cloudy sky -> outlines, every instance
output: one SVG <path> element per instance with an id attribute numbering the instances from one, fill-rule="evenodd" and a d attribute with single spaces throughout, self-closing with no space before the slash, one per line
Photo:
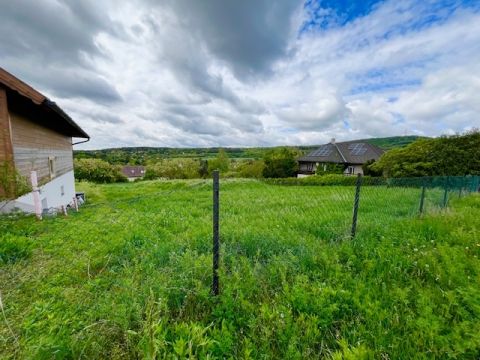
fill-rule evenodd
<path id="1" fill-rule="evenodd" d="M 464 131 L 480 125 L 480 1 L 415 1 L 281 0 L 201 0 L 109 0 L 0 0 L 0 65 L 58 103 L 93 139 L 82 148 L 101 148 L 123 146 L 160 146 L 183 147 L 212 146 L 251 146 L 320 144 L 335 136 L 338 140 L 411 134 L 434 136 Z"/>

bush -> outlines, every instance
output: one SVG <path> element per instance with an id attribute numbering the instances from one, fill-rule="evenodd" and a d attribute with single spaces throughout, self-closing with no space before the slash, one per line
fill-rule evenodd
<path id="1" fill-rule="evenodd" d="M 389 151 L 383 155 L 377 162 L 370 166 L 372 170 L 382 172 L 384 176 L 393 177 L 447 176 L 480 175 L 480 130 L 473 130 L 462 135 L 448 136 L 432 139 L 420 139 L 403 148 L 395 149 Z"/>
<path id="2" fill-rule="evenodd" d="M 263 160 L 246 160 L 248 161 L 244 161 L 240 162 L 237 168 L 237 176 L 243 178 L 262 178 L 263 176 L 263 171 L 265 167 L 265 164 Z"/>
<path id="3" fill-rule="evenodd" d="M 208 161 L 208 173 L 211 174 L 213 170 L 218 170 L 222 173 L 227 173 L 230 167 L 230 160 L 225 150 L 224 149 L 220 149 L 217 155 L 217 157 Z"/>
<path id="4" fill-rule="evenodd" d="M 31 187 L 28 182 L 27 178 L 19 174 L 12 163 L 10 163 L 5 161 L 0 164 L 0 201 L 19 197 L 31 191 Z"/>
<path id="5" fill-rule="evenodd" d="M 263 180 L 267 183 L 274 185 L 294 185 L 317 186 L 328 186 L 332 185 L 349 186 L 354 186 L 357 180 L 357 176 L 349 176 L 334 174 L 326 174 L 328 175 L 316 176 L 311 176 L 300 178 L 295 178 L 291 177 L 289 178 L 267 179 Z M 379 185 L 382 183 L 386 183 L 386 180 L 377 178 L 375 179 L 369 176 L 362 176 L 362 185 L 368 185 L 372 184 Z"/>
<path id="6" fill-rule="evenodd" d="M 382 171 L 376 168 L 375 165 L 376 161 L 373 159 L 371 159 L 364 163 L 363 167 L 362 165 L 363 170 L 363 174 L 366 176 L 378 177 L 382 176 Z"/>
<path id="7" fill-rule="evenodd" d="M 298 165 L 296 160 L 297 152 L 286 147 L 274 149 L 268 151 L 265 155 L 264 160 L 265 166 L 263 170 L 263 176 L 266 178 L 285 178 L 292 177 L 296 175 Z"/>
<path id="8" fill-rule="evenodd" d="M 345 166 L 344 164 L 326 163 L 324 164 L 319 164 L 316 169 L 316 175 L 339 174 L 343 174 L 345 170 Z"/>
<path id="9" fill-rule="evenodd" d="M 75 159 L 74 164 L 75 172 L 75 176 L 77 180 L 83 180 L 90 181 L 98 183 L 105 183 L 124 182 L 128 181 L 126 177 L 121 173 L 121 167 L 117 165 L 112 165 L 105 161 L 98 159 Z"/>
<path id="10" fill-rule="evenodd" d="M 145 179 L 148 180 L 163 178 L 170 179 L 187 179 L 200 178 L 200 171 L 204 165 L 201 161 L 192 159 L 166 159 L 149 166 L 148 164 L 145 175 Z"/>

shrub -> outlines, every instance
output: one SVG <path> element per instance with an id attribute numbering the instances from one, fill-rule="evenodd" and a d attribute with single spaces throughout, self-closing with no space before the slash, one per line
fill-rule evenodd
<path id="1" fill-rule="evenodd" d="M 410 177 L 448 175 L 453 176 L 472 175 L 476 175 L 480 174 L 480 130 L 473 130 L 462 135 L 448 136 L 432 139 L 420 139 L 405 147 L 391 150 L 386 153 L 375 163 L 371 165 L 371 169 L 382 172 L 384 176 L 393 177 Z"/>
<path id="2" fill-rule="evenodd" d="M 28 182 L 27 178 L 19 174 L 15 167 L 10 163 L 5 161 L 0 164 L 0 201 L 8 199 L 17 198 L 31 191 L 31 187 Z"/>
<path id="3" fill-rule="evenodd" d="M 228 171 L 230 167 L 230 160 L 225 150 L 224 149 L 220 149 L 217 155 L 217 157 L 208 161 L 208 170 L 209 174 L 211 174 L 213 170 L 218 170 L 223 173 L 229 172 Z"/>
<path id="4" fill-rule="evenodd" d="M 345 170 L 345 165 L 341 164 L 330 163 L 326 163 L 324 164 L 319 164 L 316 169 L 316 175 L 339 174 L 343 174 Z"/>
<path id="5" fill-rule="evenodd" d="M 364 163 L 363 167 L 362 165 L 364 175 L 369 176 L 375 177 L 379 177 L 382 176 L 382 171 L 375 168 L 375 163 L 377 162 L 373 159 L 371 159 Z"/>
<path id="6" fill-rule="evenodd" d="M 247 178 L 262 178 L 263 176 L 263 171 L 265 167 L 265 164 L 263 160 L 248 160 L 240 162 L 237 168 L 237 173 L 238 177 Z"/>
<path id="7" fill-rule="evenodd" d="M 349 176 L 334 174 L 326 174 L 328 175 L 316 176 L 311 176 L 300 178 L 295 178 L 291 177 L 289 178 L 267 179 L 263 180 L 267 183 L 274 185 L 294 185 L 317 186 L 326 186 L 333 185 L 348 186 L 352 186 L 356 184 L 357 178 L 356 176 Z M 374 180 L 369 176 L 362 176 L 362 184 L 367 185 L 371 184 L 380 185 L 379 179 Z M 382 182 L 387 180 L 381 179 Z"/>
<path id="8" fill-rule="evenodd" d="M 117 165 L 112 165 L 105 161 L 98 159 L 78 159 L 74 160 L 75 176 L 77 180 L 83 180 L 90 181 L 98 183 L 105 183 L 124 182 L 128 181 L 126 177 L 121 173 L 121 167 Z"/>
<path id="9" fill-rule="evenodd" d="M 266 178 L 286 178 L 295 176 L 297 171 L 297 161 L 296 163 L 297 152 L 286 147 L 274 149 L 268 151 L 265 155 L 264 160 L 265 166 L 263 170 L 263 176 Z"/>
<path id="10" fill-rule="evenodd" d="M 203 163 L 198 160 L 190 159 L 165 159 L 152 165 L 147 166 L 145 177 L 146 180 L 159 179 L 157 178 L 178 179 L 187 179 L 200 178 L 200 171 L 204 165 Z"/>

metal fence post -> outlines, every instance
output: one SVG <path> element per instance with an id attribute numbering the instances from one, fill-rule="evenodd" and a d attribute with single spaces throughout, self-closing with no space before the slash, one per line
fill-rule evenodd
<path id="1" fill-rule="evenodd" d="M 448 201 L 448 192 L 449 178 L 447 175 L 445 178 L 444 191 L 443 203 L 443 207 L 444 209 L 447 205 Z"/>
<path id="2" fill-rule="evenodd" d="M 423 181 L 421 196 L 420 201 L 419 213 L 422 214 L 424 210 L 424 203 L 426 187 L 426 181 L 424 178 Z"/>
<path id="3" fill-rule="evenodd" d="M 356 234 L 357 219 L 360 196 L 360 192 L 362 180 L 362 176 L 363 175 L 359 174 L 357 175 L 355 196 L 353 210 L 353 215 L 351 233 L 351 237 L 354 238 Z"/>
<path id="4" fill-rule="evenodd" d="M 474 187 L 474 192 L 480 192 L 480 176 L 475 176 Z"/>
<path id="5" fill-rule="evenodd" d="M 461 198 L 462 194 L 462 192 L 464 184 L 464 179 L 466 178 L 462 177 L 464 178 L 460 178 L 459 181 L 460 182 L 459 191 L 458 197 Z"/>
<path id="6" fill-rule="evenodd" d="M 219 280 L 218 276 L 219 260 L 219 171 L 215 170 L 213 173 L 213 267 L 212 290 L 212 294 L 216 297 L 219 293 Z"/>

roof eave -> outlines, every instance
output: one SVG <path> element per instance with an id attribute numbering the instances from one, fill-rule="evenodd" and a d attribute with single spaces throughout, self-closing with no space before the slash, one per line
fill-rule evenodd
<path id="1" fill-rule="evenodd" d="M 47 98 L 46 98 L 43 104 L 43 105 L 52 110 L 69 124 L 73 129 L 77 131 L 77 133 L 72 133 L 71 136 L 79 138 L 90 139 L 90 136 L 82 129 L 76 124 L 74 120 L 59 107 L 56 103 L 51 101 Z"/>

